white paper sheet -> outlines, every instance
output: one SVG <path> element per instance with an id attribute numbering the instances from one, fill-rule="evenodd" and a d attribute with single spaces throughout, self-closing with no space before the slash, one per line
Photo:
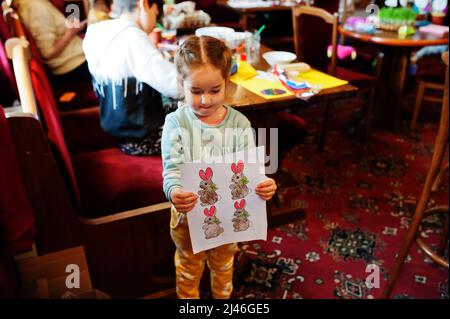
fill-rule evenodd
<path id="1" fill-rule="evenodd" d="M 185 163 L 180 166 L 183 189 L 199 195 L 198 202 L 192 211 L 187 214 L 192 247 L 195 254 L 224 244 L 252 240 L 266 240 L 267 234 L 267 219 L 266 202 L 254 193 L 257 184 L 267 178 L 264 173 L 264 147 L 259 147 L 249 151 L 230 154 L 223 158 L 208 159 L 201 163 Z"/>

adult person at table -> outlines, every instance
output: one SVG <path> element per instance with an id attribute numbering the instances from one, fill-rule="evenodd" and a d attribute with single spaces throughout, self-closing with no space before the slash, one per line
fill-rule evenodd
<path id="1" fill-rule="evenodd" d="M 70 21 L 69 27 L 63 14 L 48 0 L 14 0 L 13 5 L 17 7 L 18 13 L 22 21 L 34 40 L 41 56 L 51 73 L 51 82 L 60 84 L 91 82 L 91 78 L 83 51 L 82 44 L 82 39 L 77 34 L 86 27 L 86 21 Z"/>
<path id="2" fill-rule="evenodd" d="M 125 153 L 131 155 L 145 155 L 160 154 L 160 139 L 166 111 L 163 106 L 161 94 L 174 98 L 178 98 L 178 90 L 175 65 L 164 59 L 161 53 L 157 50 L 148 36 L 156 26 L 156 20 L 161 8 L 161 0 L 113 0 L 112 11 L 118 18 L 94 24 L 88 27 L 83 45 L 90 71 L 93 77 L 94 89 L 99 99 L 100 105 L 100 118 L 103 129 L 109 134 L 118 139 L 118 147 Z"/>

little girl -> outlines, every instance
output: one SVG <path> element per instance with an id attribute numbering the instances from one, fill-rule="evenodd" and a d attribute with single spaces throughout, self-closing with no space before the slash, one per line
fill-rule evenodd
<path id="1" fill-rule="evenodd" d="M 196 204 L 198 196 L 191 192 L 187 192 L 182 189 L 179 164 L 201 159 L 201 153 L 209 150 L 212 156 L 241 151 L 255 146 L 254 137 L 249 120 L 239 112 L 230 107 L 224 105 L 226 84 L 229 77 L 231 62 L 231 52 L 221 40 L 205 36 L 200 37 L 192 36 L 184 41 L 175 56 L 179 84 L 187 105 L 166 116 L 161 143 L 163 164 L 164 190 L 167 197 L 172 202 L 171 219 L 171 236 L 175 244 L 176 289 L 178 298 L 199 298 L 199 284 L 206 261 L 210 270 L 213 297 L 217 299 L 230 298 L 232 291 L 232 276 L 234 255 L 238 249 L 236 243 L 229 244 L 195 254 L 192 251 L 186 213 L 190 212 Z M 256 186 L 255 193 L 265 200 L 269 200 L 276 191 L 275 181 L 269 178 Z M 231 129 L 236 133 L 233 138 L 224 138 L 226 129 Z M 196 140 L 198 134 L 201 141 Z M 201 134 L 197 132 L 200 128 Z"/>

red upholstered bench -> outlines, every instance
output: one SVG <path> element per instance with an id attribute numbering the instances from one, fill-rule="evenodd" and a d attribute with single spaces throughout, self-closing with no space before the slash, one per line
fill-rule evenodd
<path id="1" fill-rule="evenodd" d="M 86 107 L 98 106 L 98 100 L 93 90 L 92 83 L 81 83 L 74 85 L 60 85 L 54 84 L 53 88 L 58 109 L 63 111 L 74 110 Z M 19 17 L 12 8 L 9 7 L 7 17 L 8 27 L 11 34 L 16 37 L 25 37 L 29 43 L 29 47 L 32 56 L 38 64 L 39 62 L 45 70 L 44 63 L 33 37 L 23 24 Z"/>
<path id="2" fill-rule="evenodd" d="M 14 100 L 18 98 L 18 94 L 17 87 L 14 76 L 12 68 L 10 62 L 7 57 L 6 53 L 5 48 L 2 42 L 0 42 L 0 103 L 6 106 L 9 106 L 13 104 Z"/>
<path id="3" fill-rule="evenodd" d="M 32 84 L 46 129 L 48 137 L 60 166 L 60 170 L 65 178 L 76 206 L 80 208 L 81 215 L 90 218 L 99 217 L 139 208 L 167 202 L 162 189 L 162 165 L 160 156 L 147 156 L 139 157 L 126 155 L 114 147 L 114 140 L 101 130 L 98 116 L 98 108 L 65 114 L 61 117 L 57 109 L 52 90 L 41 64 L 33 58 L 30 62 L 30 69 Z M 68 145 L 66 141 L 71 141 L 74 145 Z M 64 122 L 67 126 L 63 127 Z"/>
<path id="4" fill-rule="evenodd" d="M 66 111 L 75 110 L 87 107 L 98 106 L 98 99 L 93 90 L 92 83 L 81 83 L 66 85 L 57 85 L 53 84 L 54 94 L 58 109 L 62 111 Z M 33 38 L 29 32 L 24 27 L 27 39 L 30 44 L 31 55 L 35 58 L 37 63 L 40 63 L 46 72 L 43 61 Z"/>
<path id="5" fill-rule="evenodd" d="M 0 241 L 0 250 L 4 256 L 16 254 L 20 252 L 31 248 L 36 230 L 34 220 L 34 213 L 32 208 L 24 186 L 19 164 L 17 158 L 16 149 L 9 129 L 7 120 L 2 106 L 0 104 L 0 165 L 2 168 L 0 171 L 0 228 L 2 231 L 2 237 Z"/>

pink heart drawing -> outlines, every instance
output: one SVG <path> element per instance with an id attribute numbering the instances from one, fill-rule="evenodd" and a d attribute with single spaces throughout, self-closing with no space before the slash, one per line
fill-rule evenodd
<path id="1" fill-rule="evenodd" d="M 244 208 L 246 203 L 245 199 L 242 199 L 239 203 L 237 200 L 234 204 L 234 206 L 236 209 L 240 209 Z"/>
<path id="2" fill-rule="evenodd" d="M 243 161 L 240 160 L 237 165 L 233 163 L 231 166 L 231 170 L 236 174 L 242 172 L 244 167 L 244 165 Z"/>
<path id="3" fill-rule="evenodd" d="M 212 206 L 208 211 L 208 208 L 205 208 L 204 211 L 204 215 L 209 216 L 207 217 L 211 217 L 215 215 L 216 208 L 214 207 L 216 206 Z"/>
<path id="4" fill-rule="evenodd" d="M 213 172 L 211 168 L 209 166 L 206 170 L 206 171 L 201 170 L 199 171 L 199 175 L 202 180 L 210 180 L 213 174 Z"/>

